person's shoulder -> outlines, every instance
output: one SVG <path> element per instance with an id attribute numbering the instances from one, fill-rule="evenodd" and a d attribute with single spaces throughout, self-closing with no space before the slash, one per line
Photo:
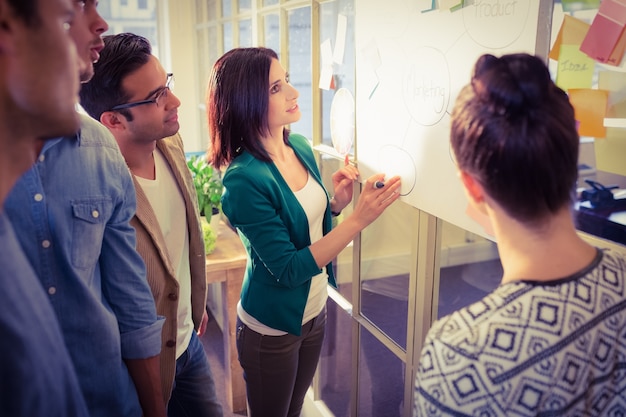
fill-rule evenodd
<path id="1" fill-rule="evenodd" d="M 598 280 L 606 284 L 610 284 L 605 288 L 613 288 L 616 290 L 621 292 L 621 294 L 626 295 L 626 253 L 620 250 L 609 248 L 598 249 L 600 259 L 592 269 L 588 272 Z"/>
<path id="2" fill-rule="evenodd" d="M 493 291 L 482 298 L 443 317 L 434 322 L 428 333 L 429 339 L 438 340 L 447 345 L 453 345 L 466 340 L 468 335 L 472 334 L 480 340 L 484 340 L 494 322 L 504 323 L 509 321 L 516 323 L 516 317 L 509 317 L 506 308 L 509 303 L 523 299 L 532 287 L 522 282 L 516 282 L 497 286 Z"/>
<path id="3" fill-rule="evenodd" d="M 471 326 L 467 321 L 463 319 L 463 315 L 467 312 L 467 307 L 457 310 L 437 319 L 437 320 L 433 322 L 427 334 L 427 338 L 429 342 L 439 341 L 447 344 L 451 342 L 455 339 L 457 334 L 462 334 L 470 330 Z"/>
<path id="4" fill-rule="evenodd" d="M 178 163 L 186 163 L 186 158 L 184 148 L 184 144 L 180 133 L 176 133 L 175 135 L 169 136 L 157 141 L 157 148 L 161 150 L 164 154 L 169 155 Z"/>
<path id="5" fill-rule="evenodd" d="M 245 171 L 251 169 L 255 169 L 259 167 L 267 164 L 260 160 L 256 158 L 248 152 L 244 152 L 231 161 L 224 174 L 235 172 Z"/>
<path id="6" fill-rule="evenodd" d="M 299 157 L 303 159 L 307 165 L 308 169 L 316 171 L 316 163 L 311 141 L 303 135 L 295 133 L 290 133 L 289 140 L 290 145 L 299 156 Z"/>
<path id="7" fill-rule="evenodd" d="M 174 134 L 174 135 L 163 138 L 160 142 L 161 142 L 169 147 L 174 147 L 177 149 L 185 151 L 184 150 L 184 143 L 181 136 L 179 132 L 178 132 Z"/>
<path id="8" fill-rule="evenodd" d="M 109 130 L 103 125 L 88 115 L 80 113 L 80 140 L 81 146 L 99 146 L 117 148 L 117 143 Z"/>
<path id="9" fill-rule="evenodd" d="M 626 248 L 623 252 L 616 249 L 612 248 L 605 248 L 599 249 L 599 253 L 602 255 L 602 261 L 612 263 L 618 264 L 624 267 L 626 263 Z"/>
<path id="10" fill-rule="evenodd" d="M 243 187 L 248 187 L 252 189 L 259 189 L 264 188 L 270 183 L 275 182 L 274 174 L 270 168 L 270 164 L 264 161 L 259 160 L 247 152 L 244 152 L 235 158 L 225 170 L 222 181 L 226 188 L 234 186 L 238 188 Z"/>
<path id="11" fill-rule="evenodd" d="M 300 149 L 303 150 L 307 149 L 310 150 L 312 146 L 311 141 L 303 135 L 302 134 L 294 133 L 290 133 L 289 136 L 289 141 L 291 145 Z"/>
<path id="12" fill-rule="evenodd" d="M 303 135 L 299 133 L 294 132 L 290 132 L 289 135 L 289 140 L 292 141 L 296 141 L 308 144 L 310 145 L 311 144 L 310 140 Z"/>
<path id="13" fill-rule="evenodd" d="M 112 170 L 117 172 L 115 179 L 122 181 L 133 181 L 127 166 L 125 160 L 113 135 L 104 125 L 87 115 L 81 114 L 81 125 L 79 135 L 79 149 L 87 164 L 92 168 L 89 169 Z M 114 182 L 112 178 L 108 180 Z"/>

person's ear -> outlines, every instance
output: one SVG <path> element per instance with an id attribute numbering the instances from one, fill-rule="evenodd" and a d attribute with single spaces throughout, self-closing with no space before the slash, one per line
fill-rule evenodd
<path id="1" fill-rule="evenodd" d="M 464 171 L 460 171 L 459 174 L 462 183 L 466 191 L 466 193 L 474 204 L 482 204 L 485 199 L 485 192 L 483 186 L 470 174 Z"/>
<path id="2" fill-rule="evenodd" d="M 489 235 L 495 236 L 494 229 L 492 223 L 492 210 L 490 210 L 490 200 L 483 187 L 471 174 L 463 171 L 459 171 L 459 176 L 463 185 L 466 196 L 468 200 L 468 206 L 466 212 L 471 218 L 480 224 Z"/>
<path id="3" fill-rule="evenodd" d="M 101 114 L 100 118 L 100 122 L 111 131 L 123 129 L 125 126 L 124 122 L 125 118 L 117 112 L 110 111 L 106 111 Z"/>

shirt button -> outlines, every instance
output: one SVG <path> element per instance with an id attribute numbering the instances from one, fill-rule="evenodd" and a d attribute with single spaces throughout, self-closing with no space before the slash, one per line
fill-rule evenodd
<path id="1" fill-rule="evenodd" d="M 168 340 L 166 343 L 166 347 L 167 347 L 171 348 L 176 346 L 176 342 L 173 340 Z"/>
<path id="2" fill-rule="evenodd" d="M 39 202 L 43 200 L 43 195 L 39 193 L 38 193 L 34 195 L 34 200 L 37 202 Z"/>
<path id="3" fill-rule="evenodd" d="M 41 154 L 42 155 L 39 155 L 38 159 L 41 163 L 42 162 L 45 160 L 45 155 Z"/>
<path id="4" fill-rule="evenodd" d="M 93 210 L 92 213 L 92 217 L 94 218 L 98 218 L 99 216 L 99 212 L 97 210 Z"/>
<path id="5" fill-rule="evenodd" d="M 170 293 L 168 296 L 169 299 L 173 301 L 177 300 L 177 298 L 178 298 L 176 293 Z"/>
<path id="6" fill-rule="evenodd" d="M 41 242 L 43 248 L 48 248 L 52 245 L 51 244 L 49 240 L 43 240 L 42 243 Z"/>
<path id="7" fill-rule="evenodd" d="M 54 295 L 56 292 L 56 288 L 52 286 L 53 287 L 49 287 L 48 290 L 49 295 Z"/>

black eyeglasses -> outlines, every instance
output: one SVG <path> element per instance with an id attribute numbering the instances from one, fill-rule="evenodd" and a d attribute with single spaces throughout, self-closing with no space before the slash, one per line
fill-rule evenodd
<path id="1" fill-rule="evenodd" d="M 138 106 L 149 104 L 156 104 L 158 108 L 160 100 L 167 97 L 168 92 L 173 89 L 174 78 L 173 73 L 168 73 L 166 82 L 165 86 L 157 90 L 154 94 L 153 98 L 128 103 L 115 106 L 109 110 L 113 111 L 131 108 Z"/>

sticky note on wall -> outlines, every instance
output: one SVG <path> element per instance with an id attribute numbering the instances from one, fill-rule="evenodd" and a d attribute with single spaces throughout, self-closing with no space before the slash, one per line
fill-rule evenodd
<path id="1" fill-rule="evenodd" d="M 563 11 L 568 13 L 570 12 L 574 12 L 582 10 L 595 9 L 599 8 L 600 0 L 561 0 Z"/>
<path id="2" fill-rule="evenodd" d="M 603 0 L 585 38 L 581 44 L 580 49 L 582 51 L 592 58 L 600 62 L 616 66 L 620 65 L 626 49 L 626 0 Z"/>
<path id="3" fill-rule="evenodd" d="M 562 44 L 580 46 L 588 32 L 590 25 L 569 15 L 565 15 L 555 41 L 549 54 L 549 59 L 558 60 L 561 52 L 560 49 Z"/>
<path id="4" fill-rule="evenodd" d="M 550 58 L 558 61 L 556 80 L 556 84 L 561 88 L 565 90 L 572 88 L 590 88 L 592 85 L 593 76 L 595 68 L 595 61 L 584 53 L 580 51 L 580 45 L 587 34 L 590 25 L 569 15 L 565 15 L 557 36 L 549 55 Z"/>
<path id="5" fill-rule="evenodd" d="M 606 115 L 606 111 L 608 99 L 608 91 L 593 89 L 570 89 L 568 92 L 570 102 L 574 108 L 575 112 L 575 117 L 579 124 L 578 130 L 580 136 L 586 136 L 600 138 L 606 137 L 606 129 L 604 126 L 604 119 Z"/>
<path id="6" fill-rule="evenodd" d="M 598 89 L 608 91 L 607 115 L 606 116 L 610 118 L 626 118 L 626 72 L 606 71 L 600 71 L 598 74 Z"/>
<path id="7" fill-rule="evenodd" d="M 592 84 L 595 67 L 595 61 L 580 51 L 577 45 L 565 45 L 561 45 L 556 78 L 556 84 L 566 91 L 573 88 L 591 88 Z"/>

